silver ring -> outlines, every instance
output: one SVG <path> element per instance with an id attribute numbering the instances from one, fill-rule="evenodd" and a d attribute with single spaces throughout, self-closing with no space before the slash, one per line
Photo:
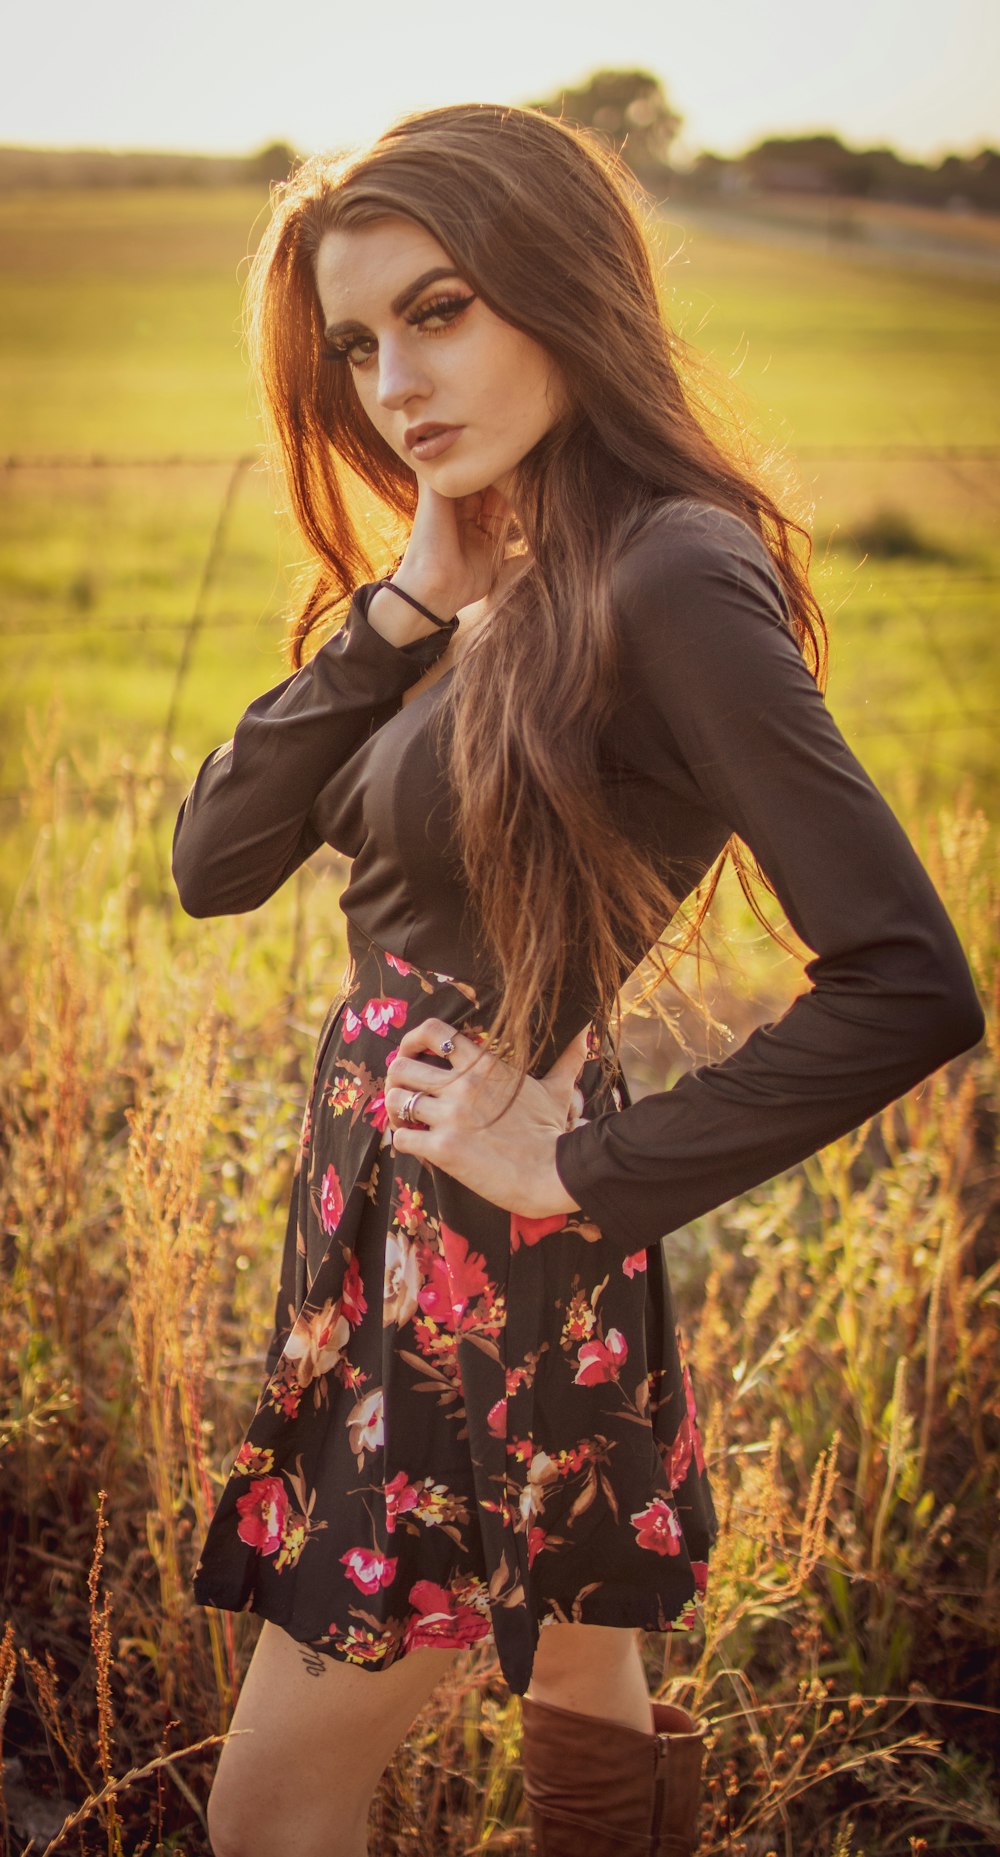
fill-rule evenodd
<path id="1" fill-rule="evenodd" d="M 404 1126 L 416 1126 L 413 1114 L 414 1106 L 423 1092 L 415 1091 L 407 1098 L 400 1115 L 400 1121 Z"/>

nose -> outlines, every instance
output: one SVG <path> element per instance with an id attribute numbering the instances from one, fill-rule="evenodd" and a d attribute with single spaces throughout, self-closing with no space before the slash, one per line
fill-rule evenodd
<path id="1" fill-rule="evenodd" d="M 412 344 L 391 336 L 380 341 L 378 353 L 377 400 L 388 410 L 403 410 L 413 398 L 427 394 L 431 384 L 421 357 L 416 353 Z"/>

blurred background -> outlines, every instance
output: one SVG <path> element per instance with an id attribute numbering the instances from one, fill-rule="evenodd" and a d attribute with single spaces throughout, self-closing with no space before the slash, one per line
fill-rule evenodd
<path id="1" fill-rule="evenodd" d="M 286 674 L 285 631 L 307 563 L 260 458 L 261 428 L 240 335 L 241 286 L 276 182 L 306 153 L 363 143 L 403 112 L 457 100 L 526 103 L 591 127 L 622 153 L 646 192 L 666 314 L 706 363 L 703 387 L 756 447 L 771 488 L 812 533 L 814 582 L 831 632 L 829 703 L 848 740 L 903 820 L 950 907 L 991 1014 L 988 1044 L 824 1155 L 667 1240 L 724 1527 L 700 1637 L 649 1640 L 651 1683 L 714 1722 L 702 1852 L 848 1857 L 1000 1848 L 993 1747 L 1000 1696 L 995 1555 L 997 1465 L 996 868 L 1000 454 L 1000 14 L 991 0 L 665 5 L 511 1 L 503 15 L 381 6 L 179 4 L 157 17 L 109 1 L 82 11 L 21 11 L 10 21 L 0 180 L 0 786 L 5 1263 L 0 1319 L 7 1627 L 0 1646 L 0 1818 L 5 1850 L 207 1851 L 203 1807 L 216 1750 L 188 1750 L 226 1725 L 255 1624 L 191 1607 L 186 1586 L 200 1535 L 256 1397 L 311 1045 L 342 972 L 341 860 L 324 852 L 253 917 L 204 923 L 183 918 L 168 875 L 172 820 L 196 770 L 254 696 Z M 386 1776 L 371 1848 L 404 1853 L 529 1850 L 518 1776 L 518 1712 L 479 1649 Z M 728 1047 L 802 989 L 802 958 L 767 941 L 734 885 L 722 885 L 701 979 L 709 1017 L 673 994 L 661 1015 L 631 1019 L 624 1049 L 637 1096 Z"/>

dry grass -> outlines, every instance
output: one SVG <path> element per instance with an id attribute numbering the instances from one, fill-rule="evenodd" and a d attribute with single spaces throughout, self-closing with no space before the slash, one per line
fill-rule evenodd
<path id="1" fill-rule="evenodd" d="M 0 1319 L 8 1623 L 0 1645 L 0 1813 L 5 1852 L 208 1853 L 204 1808 L 217 1748 L 256 1634 L 256 1621 L 192 1606 L 188 1584 L 199 1540 L 257 1387 L 315 1004 L 337 989 L 338 952 L 290 897 L 253 921 L 187 925 L 159 886 L 164 818 L 136 809 L 141 784 L 122 780 L 120 807 L 74 834 L 59 800 L 59 756 L 39 756 L 36 852 L 8 927 L 1 1037 L 6 1273 Z M 802 1167 L 675 1235 L 684 1323 L 722 1525 L 699 1637 L 646 1641 L 651 1689 L 703 1713 L 711 1723 L 701 1855 L 887 1857 L 899 1851 L 990 1851 L 1000 1835 L 991 1752 L 997 1712 L 997 1566 L 992 1549 L 997 1463 L 996 997 L 985 1047 Z M 519 1773 L 520 1716 L 486 1644 L 463 1659 L 460 1677 L 432 1700 L 385 1779 L 372 1814 L 372 1849 L 409 1857 L 529 1851 Z M 997 898 L 993 843 L 981 814 L 961 804 L 923 832 L 921 848 L 960 928 L 985 999 L 995 993 Z"/>

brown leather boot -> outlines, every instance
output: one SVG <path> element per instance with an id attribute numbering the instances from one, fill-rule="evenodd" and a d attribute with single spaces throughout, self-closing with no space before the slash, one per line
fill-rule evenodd
<path id="1" fill-rule="evenodd" d="M 522 1697 L 524 1791 L 530 1810 L 536 1857 L 692 1857 L 695 1847 L 705 1724 L 675 1705 L 651 1703 L 652 1729 L 650 1733 Z"/>

